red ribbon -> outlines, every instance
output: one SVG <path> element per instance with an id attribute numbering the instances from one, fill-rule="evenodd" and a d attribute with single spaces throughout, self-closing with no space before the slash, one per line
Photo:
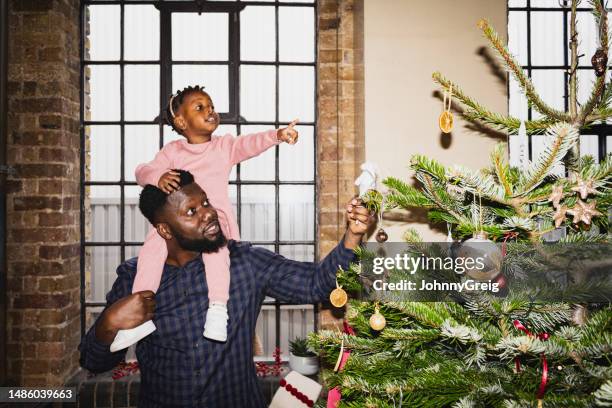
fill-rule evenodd
<path id="1" fill-rule="evenodd" d="M 505 234 L 504 239 L 502 243 L 502 247 L 501 249 L 502 253 L 502 257 L 505 257 L 507 253 L 507 243 L 508 239 L 518 237 L 519 234 L 516 232 L 509 232 Z"/>
<path id="2" fill-rule="evenodd" d="M 539 400 L 543 399 L 545 393 L 548 380 L 548 363 L 544 353 L 541 354 L 542 370 L 542 375 L 540 385 L 538 391 L 536 395 Z M 535 335 L 528 330 L 520 321 L 514 319 L 513 323 L 516 329 L 524 332 L 528 336 L 532 337 L 536 337 L 542 341 L 548 340 L 550 336 L 548 333 L 542 333 Z M 517 372 L 520 372 L 520 362 L 518 356 L 515 359 L 515 364 Z"/>
<path id="3" fill-rule="evenodd" d="M 341 395 L 340 391 L 338 387 L 334 387 L 328 391 L 327 402 L 327 408 L 337 408 L 338 404 L 341 400 Z M 339 371 L 343 369 L 350 355 L 350 350 L 344 350 L 339 367 Z M 351 335 L 355 335 L 355 331 L 345 320 L 343 323 L 344 333 Z"/>

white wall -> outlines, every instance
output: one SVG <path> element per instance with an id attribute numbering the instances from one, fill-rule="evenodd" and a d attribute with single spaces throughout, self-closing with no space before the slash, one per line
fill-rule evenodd
<path id="1" fill-rule="evenodd" d="M 462 90 L 493 111 L 507 113 L 506 85 L 496 76 L 478 51 L 488 43 L 476 26 L 479 18 L 487 18 L 504 38 L 506 31 L 506 0 L 437 0 L 433 1 L 397 0 L 365 0 L 364 42 L 365 54 L 365 109 L 366 159 L 378 163 L 383 177 L 392 175 L 407 181 L 412 180 L 408 167 L 412 154 L 423 154 L 436 159 L 446 165 L 460 164 L 479 169 L 488 165 L 489 153 L 497 140 L 467 128 L 468 124 L 455 115 L 455 127 L 450 137 L 443 137 L 438 127 L 438 117 L 442 110 L 442 101 L 433 95 L 438 88 L 430 76 L 435 71 L 441 71 L 445 76 L 461 86 Z M 408 218 L 410 222 L 384 222 L 391 240 L 399 240 L 408 226 L 418 229 L 426 240 L 444 239 L 445 231 L 433 231 L 424 219 L 415 219 L 416 213 L 412 212 Z"/>

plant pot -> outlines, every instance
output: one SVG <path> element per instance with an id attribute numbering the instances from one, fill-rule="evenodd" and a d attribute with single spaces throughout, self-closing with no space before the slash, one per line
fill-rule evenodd
<path id="1" fill-rule="evenodd" d="M 289 360 L 289 364 L 291 369 L 303 375 L 312 375 L 317 373 L 319 368 L 318 360 L 317 356 L 308 357 L 296 356 L 290 353 Z"/>

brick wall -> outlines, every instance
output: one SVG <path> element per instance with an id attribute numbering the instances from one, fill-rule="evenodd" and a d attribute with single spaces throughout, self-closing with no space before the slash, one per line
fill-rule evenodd
<path id="1" fill-rule="evenodd" d="M 319 255 L 323 257 L 336 246 L 346 229 L 345 206 L 357 192 L 354 182 L 360 172 L 359 168 L 365 157 L 364 110 L 363 25 L 363 0 L 318 0 L 318 108 L 317 158 L 318 190 Z M 342 310 L 328 309 L 320 312 L 320 328 L 339 327 Z"/>
<path id="2" fill-rule="evenodd" d="M 346 204 L 357 191 L 353 184 L 360 172 L 359 166 L 364 160 L 363 92 L 364 86 L 363 53 L 363 0 L 318 0 L 318 7 L 318 127 L 317 142 L 319 207 L 319 252 L 323 257 L 335 246 L 345 230 L 344 208 Z"/>
<path id="3" fill-rule="evenodd" d="M 79 0 L 10 0 L 9 5 L 9 74 L 8 161 L 16 170 L 16 175 L 9 178 L 7 205 L 7 280 L 8 320 L 7 324 L 8 377 L 9 383 L 24 385 L 56 385 L 64 383 L 78 368 L 77 346 L 80 339 L 79 174 Z"/>

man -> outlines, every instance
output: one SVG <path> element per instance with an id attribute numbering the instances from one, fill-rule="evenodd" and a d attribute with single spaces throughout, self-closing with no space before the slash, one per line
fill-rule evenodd
<path id="1" fill-rule="evenodd" d="M 341 243 L 320 263 L 292 261 L 262 248 L 253 247 L 247 242 L 229 241 L 231 282 L 230 287 L 228 338 L 225 344 L 204 339 L 201 332 L 206 316 L 207 289 L 201 252 L 215 251 L 226 243 L 219 225 L 216 211 L 207 200 L 206 194 L 188 172 L 180 171 L 180 189 L 168 194 L 151 185 L 145 187 L 140 197 L 140 210 L 167 242 L 168 256 L 157 294 L 147 291 L 130 294 L 136 270 L 136 258 L 130 259 L 117 268 L 118 277 L 107 297 L 107 306 L 80 344 L 81 366 L 95 373 L 110 370 L 125 358 L 125 350 L 112 353 L 109 348 L 118 330 L 132 328 L 152 318 L 158 330 L 139 342 L 136 351 L 141 371 L 141 389 L 138 407 L 262 408 L 266 406 L 257 381 L 253 359 L 252 340 L 261 306 L 266 296 L 294 303 L 316 303 L 324 300 L 335 287 L 335 272 L 340 264 L 345 269 L 354 258 L 353 249 L 357 247 L 369 226 L 373 224 L 375 218 L 354 198 L 347 207 L 349 225 Z"/>

